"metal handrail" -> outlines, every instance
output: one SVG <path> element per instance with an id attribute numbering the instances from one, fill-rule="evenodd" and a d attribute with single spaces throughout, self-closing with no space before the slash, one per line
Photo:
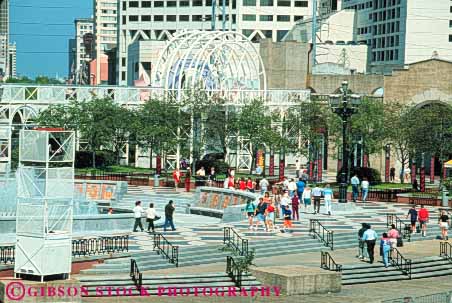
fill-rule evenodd
<path id="1" fill-rule="evenodd" d="M 411 279 L 412 271 L 412 260 L 404 257 L 397 249 L 398 248 L 391 248 L 391 251 L 389 255 L 389 259 L 391 262 L 391 264 L 401 270 L 403 274 L 407 275 L 409 279 Z"/>
<path id="2" fill-rule="evenodd" d="M 72 257 L 78 257 L 87 256 L 99 254 L 106 254 L 120 252 L 128 251 L 129 235 L 119 235 L 115 236 L 111 236 L 95 238 L 80 239 L 76 239 L 72 240 Z"/>
<path id="3" fill-rule="evenodd" d="M 131 259 L 130 276 L 131 278 L 138 290 L 141 290 L 142 288 L 142 274 L 139 270 L 138 266 L 135 259 Z"/>
<path id="4" fill-rule="evenodd" d="M 321 251 L 321 263 L 320 267 L 323 269 L 333 271 L 341 272 L 342 270 L 342 265 L 339 264 L 335 262 L 331 255 L 327 252 L 325 251 Z"/>
<path id="5" fill-rule="evenodd" d="M 440 257 L 442 257 L 452 262 L 452 244 L 448 242 L 445 241 L 441 241 L 443 242 L 440 242 Z"/>
<path id="6" fill-rule="evenodd" d="M 327 229 L 322 225 L 318 219 L 310 219 L 310 224 L 309 235 L 315 238 L 317 237 L 320 241 L 324 243 L 326 247 L 330 247 L 331 250 L 334 250 L 334 232 Z"/>
<path id="7" fill-rule="evenodd" d="M 224 236 L 223 241 L 224 245 L 233 249 L 241 256 L 245 256 L 248 255 L 249 250 L 248 239 L 245 239 L 240 236 L 232 227 L 224 227 Z"/>
<path id="8" fill-rule="evenodd" d="M 388 229 L 393 223 L 395 225 L 397 230 L 399 230 L 401 234 L 403 239 L 407 239 L 409 243 L 411 240 L 411 226 L 410 224 L 406 224 L 401 218 L 394 214 L 386 214 L 386 224 Z"/>
<path id="9" fill-rule="evenodd" d="M 0 246 L 0 263 L 4 263 L 5 264 L 9 263 L 13 264 L 15 261 L 15 246 L 13 245 L 10 245 L 6 246 Z"/>
<path id="10" fill-rule="evenodd" d="M 171 263 L 178 267 L 179 255 L 179 246 L 174 245 L 169 242 L 163 235 L 164 234 L 154 234 L 153 241 L 153 250 L 157 250 L 157 254 L 161 255 Z"/>
<path id="11" fill-rule="evenodd" d="M 242 277 L 243 273 L 242 271 L 237 264 L 232 256 L 227 256 L 226 259 L 226 274 L 231 278 L 235 285 L 241 289 L 242 285 Z"/>

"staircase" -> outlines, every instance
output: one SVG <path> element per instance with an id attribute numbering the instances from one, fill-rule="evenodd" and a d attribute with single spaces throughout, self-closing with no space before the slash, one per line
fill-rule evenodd
<path id="1" fill-rule="evenodd" d="M 81 296 L 86 297 L 99 297 L 100 291 L 103 296 L 108 296 L 108 290 L 111 289 L 111 296 L 168 296 L 168 288 L 178 288 L 184 293 L 189 289 L 192 296 L 195 292 L 194 288 L 199 287 L 198 292 L 202 292 L 202 288 L 206 287 L 207 289 L 212 288 L 220 293 L 225 292 L 229 292 L 233 290 L 240 292 L 230 277 L 225 272 L 217 272 L 213 273 L 186 274 L 168 275 L 155 275 L 143 273 L 142 285 L 143 289 L 141 292 L 136 287 L 129 276 L 109 276 L 105 277 L 99 276 L 89 276 L 79 277 L 82 286 L 89 291 Z M 249 290 L 253 287 L 262 285 L 255 277 L 249 274 L 242 275 L 242 288 Z M 179 290 L 178 295 L 180 296 Z"/>
<path id="2" fill-rule="evenodd" d="M 408 280 L 409 277 L 393 266 L 385 268 L 383 264 L 365 264 L 352 266 L 343 265 L 342 270 L 342 285 L 350 285 L 393 281 Z M 412 264 L 411 266 L 412 270 L 411 279 L 416 279 L 436 277 L 448 275 L 452 275 L 452 262 L 444 258 L 438 257 L 429 257 L 427 258 L 412 259 Z"/>
<path id="3" fill-rule="evenodd" d="M 310 235 L 304 235 L 287 238 L 275 237 L 249 241 L 249 250 L 254 249 L 256 258 L 295 254 L 320 251 L 327 248 L 317 239 L 313 239 Z M 117 274 L 129 272 L 130 260 L 132 258 L 136 260 L 139 268 L 143 271 L 170 268 L 175 268 L 174 264 L 169 263 L 153 251 L 145 250 L 138 252 L 132 252 L 130 257 L 105 260 L 105 263 L 97 264 L 92 268 L 80 271 L 83 274 Z M 228 253 L 221 251 L 222 243 L 219 241 L 217 245 L 183 246 L 179 246 L 179 267 L 193 266 L 195 265 L 216 263 L 224 261 Z M 353 232 L 334 233 L 334 250 L 357 247 L 357 236 L 355 230 Z M 431 233 L 428 237 L 423 238 L 418 235 L 413 235 L 411 241 L 416 241 L 426 239 L 434 239 L 436 234 Z M 381 234 L 382 230 L 377 229 L 377 233 Z"/>

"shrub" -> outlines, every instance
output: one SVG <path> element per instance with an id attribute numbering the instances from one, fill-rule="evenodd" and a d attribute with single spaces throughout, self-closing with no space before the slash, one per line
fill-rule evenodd
<path id="1" fill-rule="evenodd" d="M 101 168 L 108 166 L 115 165 L 116 154 L 110 151 L 103 150 L 98 152 L 97 150 L 95 158 L 96 163 L 96 167 Z M 92 167 L 92 151 L 77 151 L 75 155 L 75 168 L 83 168 Z"/>
<path id="2" fill-rule="evenodd" d="M 372 168 L 360 167 L 358 167 L 353 169 L 350 175 L 351 177 L 355 174 L 357 175 L 360 180 L 363 180 L 365 177 L 369 182 L 369 183 L 373 185 L 382 183 L 380 172 L 376 169 Z M 337 179 L 338 184 L 340 181 L 340 175 L 342 171 L 342 169 L 338 174 L 336 179 Z"/>

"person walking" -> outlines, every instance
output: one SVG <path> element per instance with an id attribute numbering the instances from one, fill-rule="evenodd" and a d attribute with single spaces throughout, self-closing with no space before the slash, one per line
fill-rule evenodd
<path id="1" fill-rule="evenodd" d="M 351 179 L 352 190 L 353 202 L 356 202 L 359 194 L 359 188 L 360 181 L 356 174 L 354 174 L 354 175 Z"/>
<path id="2" fill-rule="evenodd" d="M 274 202 L 272 201 L 269 203 L 265 203 L 268 205 L 266 209 L 266 213 L 265 217 L 266 221 L 267 231 L 272 232 L 274 231 L 275 209 Z"/>
<path id="3" fill-rule="evenodd" d="M 264 231 L 268 230 L 267 229 L 266 223 L 265 220 L 265 216 L 267 205 L 264 201 L 262 197 L 260 199 L 259 197 L 259 202 L 256 208 L 256 212 L 255 216 L 257 220 L 254 228 L 257 232 L 260 224 L 262 224 L 264 227 Z"/>
<path id="4" fill-rule="evenodd" d="M 369 225 L 367 230 L 364 232 L 362 240 L 367 244 L 367 249 L 369 257 L 369 260 L 370 264 L 373 264 L 374 260 L 374 250 L 376 242 L 376 240 L 378 236 L 376 232 L 371 228 L 371 225 Z"/>
<path id="5" fill-rule="evenodd" d="M 291 202 L 291 200 L 287 192 L 288 191 L 284 192 L 283 196 L 280 202 L 281 212 L 281 220 L 284 216 L 284 210 Z"/>
<path id="6" fill-rule="evenodd" d="M 290 197 L 292 198 L 297 190 L 297 186 L 294 180 L 295 179 L 290 179 L 288 186 L 289 194 Z"/>
<path id="7" fill-rule="evenodd" d="M 215 168 L 213 165 L 210 170 L 210 172 L 208 176 L 208 184 L 209 186 L 213 186 L 214 183 L 216 179 L 216 173 Z"/>
<path id="8" fill-rule="evenodd" d="M 187 192 L 190 192 L 191 173 L 191 171 L 190 167 L 188 167 L 185 175 L 185 188 Z"/>
<path id="9" fill-rule="evenodd" d="M 179 169 L 175 169 L 173 172 L 173 178 L 176 191 L 177 190 L 179 182 L 180 182 L 180 171 Z M 154 184 L 154 188 L 155 187 L 159 185 Z"/>
<path id="10" fill-rule="evenodd" d="M 442 210 L 441 215 L 439 219 L 439 223 L 441 230 L 442 239 L 446 241 L 448 240 L 448 230 L 450 223 L 450 219 L 445 210 Z"/>
<path id="11" fill-rule="evenodd" d="M 136 201 L 135 204 L 135 206 L 133 210 L 135 220 L 133 230 L 133 232 L 137 232 L 137 227 L 140 227 L 141 230 L 143 233 L 144 229 L 142 225 L 141 219 L 144 212 L 144 211 L 141 205 L 141 201 Z"/>
<path id="12" fill-rule="evenodd" d="M 245 212 L 248 219 L 249 227 L 250 231 L 252 229 L 253 225 L 253 220 L 256 208 L 256 207 L 252 201 L 248 200 L 245 207 Z"/>
<path id="13" fill-rule="evenodd" d="M 416 224 L 418 217 L 418 213 L 416 209 L 416 205 L 413 205 L 408 212 L 406 218 L 410 217 L 411 227 L 411 232 L 412 234 L 416 233 Z"/>
<path id="14" fill-rule="evenodd" d="M 295 193 L 291 201 L 293 217 L 293 220 L 299 220 L 299 206 L 300 202 L 297 193 Z"/>
<path id="15" fill-rule="evenodd" d="M 300 178 L 300 173 L 301 165 L 299 160 L 298 159 L 295 161 L 296 177 L 296 178 Z"/>
<path id="16" fill-rule="evenodd" d="M 173 219 L 173 215 L 175 210 L 172 199 L 171 201 L 170 199 L 168 203 L 165 207 L 165 217 L 164 230 L 165 232 L 167 228 L 169 225 L 174 232 L 176 229 L 174 225 Z"/>
<path id="17" fill-rule="evenodd" d="M 303 192 L 302 197 L 303 202 L 304 206 L 304 212 L 308 212 L 308 208 L 310 207 L 311 203 L 311 190 L 309 186 L 306 186 Z"/>
<path id="18" fill-rule="evenodd" d="M 369 185 L 369 180 L 368 182 L 367 178 L 363 178 L 363 181 L 361 182 L 362 198 L 362 202 L 365 203 L 368 195 Z"/>
<path id="19" fill-rule="evenodd" d="M 389 265 L 389 256 L 391 249 L 391 241 L 387 233 L 383 233 L 382 237 L 380 241 L 380 255 L 382 256 L 382 260 L 386 269 Z"/>
<path id="20" fill-rule="evenodd" d="M 421 208 L 418 213 L 418 218 L 420 225 L 422 234 L 420 234 L 424 237 L 426 237 L 427 233 L 427 223 L 429 219 L 429 213 L 427 209 L 423 207 L 425 206 L 421 204 Z"/>
<path id="21" fill-rule="evenodd" d="M 262 178 L 259 182 L 260 192 L 261 190 L 261 195 L 264 195 L 268 190 L 269 184 L 268 180 L 264 177 L 262 177 Z"/>
<path id="22" fill-rule="evenodd" d="M 289 231 L 292 227 L 291 217 L 292 213 L 288 206 L 286 206 L 284 210 L 284 220 L 283 227 L 284 232 L 285 232 Z"/>
<path id="23" fill-rule="evenodd" d="M 358 232 L 358 239 L 359 243 L 358 250 L 358 255 L 357 257 L 361 260 L 362 260 L 366 261 L 368 257 L 367 248 L 367 246 L 365 246 L 365 242 L 363 239 L 364 232 L 369 228 L 369 225 L 366 223 L 362 223 L 362 227 L 361 228 Z"/>
<path id="24" fill-rule="evenodd" d="M 325 212 L 329 215 L 331 215 L 331 207 L 333 195 L 333 190 L 331 189 L 329 184 L 326 184 L 325 188 L 323 190 L 324 200 L 325 208 Z"/>
<path id="25" fill-rule="evenodd" d="M 322 194 L 322 189 L 316 184 L 314 188 L 312 190 L 312 195 L 314 202 L 314 214 L 318 214 L 320 211 L 320 202 Z"/>
<path id="26" fill-rule="evenodd" d="M 391 228 L 388 232 L 387 234 L 387 238 L 388 238 L 390 242 L 391 248 L 396 248 L 397 246 L 397 240 L 400 235 L 398 230 L 396 228 L 395 224 L 391 224 Z"/>
<path id="27" fill-rule="evenodd" d="M 390 169 L 390 182 L 394 182 L 395 180 L 395 169 L 396 168 L 392 167 Z"/>
<path id="28" fill-rule="evenodd" d="M 152 233 L 154 233 L 155 232 L 154 221 L 159 219 L 159 217 L 158 217 L 153 203 L 150 203 L 149 207 L 146 211 L 146 220 L 148 223 L 147 233 L 148 231 L 149 233 L 152 227 Z"/>
<path id="29" fill-rule="evenodd" d="M 300 199 L 301 199 L 304 189 L 306 185 L 306 183 L 300 178 L 299 178 L 296 184 L 297 186 L 297 194 Z"/>

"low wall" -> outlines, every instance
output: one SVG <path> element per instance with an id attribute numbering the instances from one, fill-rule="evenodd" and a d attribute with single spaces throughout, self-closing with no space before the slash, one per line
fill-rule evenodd
<path id="1" fill-rule="evenodd" d="M 128 183 L 125 181 L 119 181 L 97 180 L 84 180 L 76 179 L 74 183 L 74 198 L 80 200 L 97 201 L 102 202 L 117 201 L 121 200 L 127 192 L 128 188 Z"/>
<path id="2" fill-rule="evenodd" d="M 281 287 L 281 293 L 288 296 L 295 295 L 316 294 L 334 292 L 340 292 L 342 283 L 341 273 L 337 272 L 329 271 L 318 268 L 307 267 L 303 266 L 271 266 L 267 267 L 260 267 L 251 269 L 252 274 L 264 285 L 272 285 Z"/>
<path id="3" fill-rule="evenodd" d="M 195 194 L 194 203 L 190 208 L 190 213 L 222 218 L 222 222 L 235 222 L 243 219 L 243 211 L 247 201 L 256 202 L 258 195 L 250 192 L 220 188 L 212 187 L 198 187 Z"/>
<path id="4" fill-rule="evenodd" d="M 87 231 L 92 232 L 106 232 L 127 230 L 128 231 L 132 230 L 133 224 L 133 214 L 131 211 L 130 213 L 116 214 L 108 215 L 110 214 L 100 214 L 92 216 L 88 215 L 74 216 L 73 223 L 73 233 L 82 233 Z M 16 216 L 6 216 L 4 217 L 0 217 L 0 234 L 6 233 L 10 233 L 15 234 L 16 230 Z"/>

